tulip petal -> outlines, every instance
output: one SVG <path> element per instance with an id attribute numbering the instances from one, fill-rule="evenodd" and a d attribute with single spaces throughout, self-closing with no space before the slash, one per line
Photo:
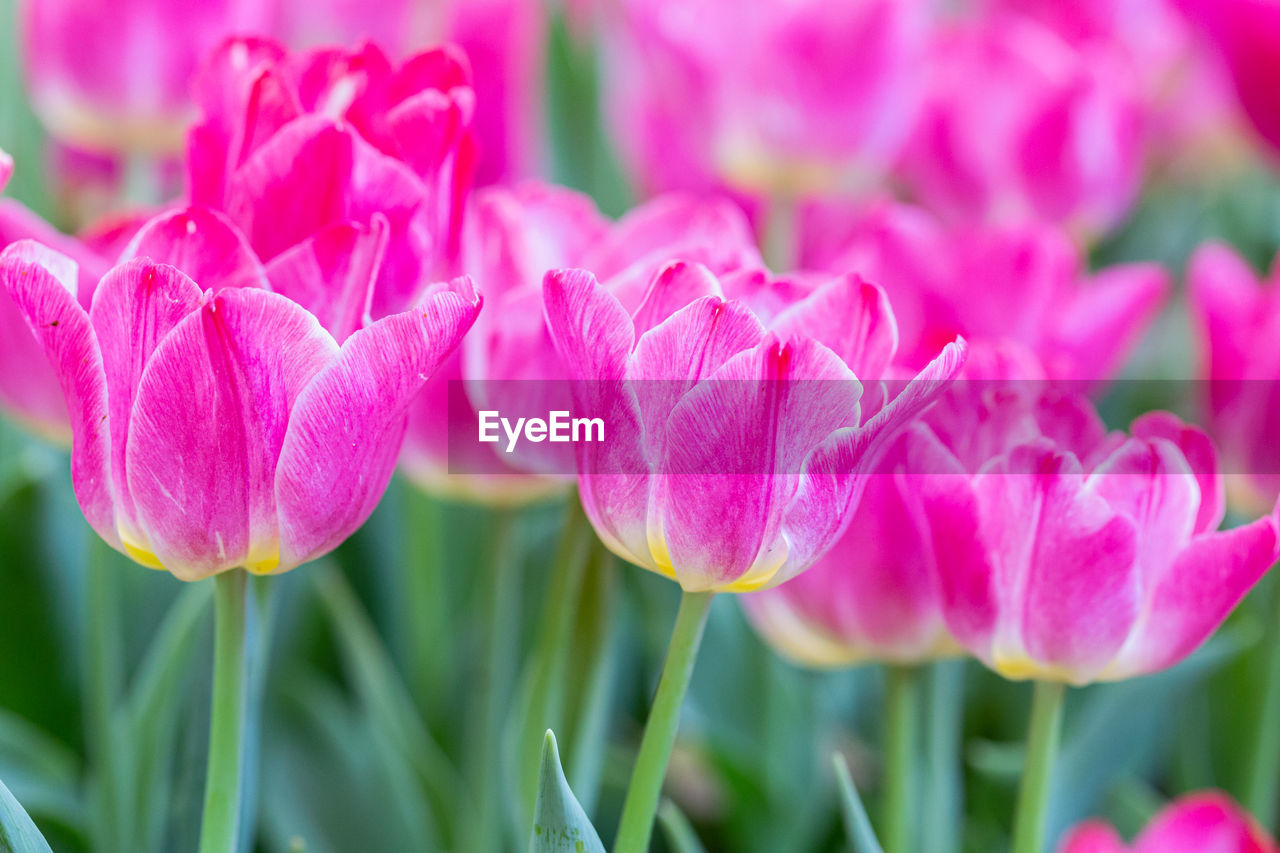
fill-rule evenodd
<path id="1" fill-rule="evenodd" d="M 1128 847 L 1113 828 L 1099 821 L 1089 821 L 1076 826 L 1064 840 L 1058 853 L 1131 853 Z"/>
<path id="2" fill-rule="evenodd" d="M 386 249 L 388 227 L 384 216 L 374 215 L 371 227 L 345 223 L 329 227 L 300 244 L 284 251 L 267 266 L 267 275 L 274 289 L 310 311 L 340 344 L 358 329 L 369 323 L 374 290 Z"/>
<path id="3" fill-rule="evenodd" d="M 1218 454 L 1212 441 L 1204 431 L 1183 423 L 1177 416 L 1167 412 L 1151 412 L 1138 417 L 1131 426 L 1130 433 L 1137 438 L 1152 439 L 1161 438 L 1169 440 L 1179 448 L 1199 486 L 1199 502 L 1194 531 L 1198 533 L 1217 530 L 1225 514 L 1225 483 L 1219 473 Z"/>
<path id="4" fill-rule="evenodd" d="M 144 555 L 151 552 L 139 526 L 127 478 L 126 450 L 135 398 L 142 375 L 155 350 L 176 325 L 200 307 L 202 291 L 188 276 L 170 265 L 153 263 L 146 259 L 135 259 L 112 269 L 103 279 L 95 294 L 90 316 L 100 344 L 110 407 L 111 468 L 120 534 L 126 546 Z"/>
<path id="5" fill-rule="evenodd" d="M 1215 791 L 1187 795 L 1162 811 L 1143 831 L 1133 844 L 1132 853 L 1271 853 L 1274 849 L 1265 832 L 1250 815 L 1223 795 Z M 1088 853 L 1073 849 L 1067 853 Z"/>
<path id="6" fill-rule="evenodd" d="M 126 457 L 129 484 L 140 523 L 159 563 L 182 579 L 193 580 L 236 566 L 267 572 L 281 566 L 275 495 L 276 468 L 294 404 L 311 379 L 337 356 L 337 345 L 312 316 L 285 297 L 254 289 L 231 289 L 221 292 L 177 325 L 158 346 L 140 379 L 130 427 Z"/>
<path id="7" fill-rule="evenodd" d="M 638 335 L 642 335 L 647 331 L 657 326 L 682 308 L 705 296 L 718 297 L 723 302 L 724 295 L 719 281 L 708 269 L 700 264 L 678 261 L 667 265 L 654 278 L 642 302 L 633 315 L 633 320 Z"/>
<path id="8" fill-rule="evenodd" d="M 686 590 L 751 589 L 768 582 L 787 559 L 787 546 L 778 538 L 783 508 L 795 492 L 805 458 L 834 431 L 857 424 L 861 386 L 841 360 L 827 348 L 805 337 L 787 342 L 771 337 L 728 360 L 713 376 L 693 388 L 675 407 L 668 422 L 658 497 L 653 502 L 663 514 L 651 522 L 651 548 L 658 563 L 668 565 Z"/>
<path id="9" fill-rule="evenodd" d="M 310 383 L 297 402 L 282 449 L 275 484 L 279 509 L 282 567 L 292 567 L 330 551 L 364 522 L 382 495 L 394 469 L 406 427 L 408 409 L 415 396 L 471 326 L 481 303 L 468 279 L 458 279 L 450 290 L 436 292 L 410 311 L 387 317 L 353 334 L 343 345 L 339 356 Z"/>
<path id="10" fill-rule="evenodd" d="M 866 382 L 884 379 L 898 346 L 898 330 L 887 296 L 879 287 L 865 282 L 855 274 L 831 281 L 782 312 L 770 326 L 780 336 L 807 335 L 821 342 L 841 357 L 858 378 Z"/>
<path id="11" fill-rule="evenodd" d="M 209 208 L 194 207 L 158 216 L 148 221 L 134 237 L 122 255 L 122 262 L 139 257 L 176 267 L 198 284 L 200 288 L 217 290 L 229 287 L 251 287 L 269 290 L 266 274 L 259 260 L 235 226 L 220 213 Z"/>
<path id="12" fill-rule="evenodd" d="M 1182 659 L 1206 640 L 1275 561 L 1278 555 L 1276 518 L 1272 515 L 1232 530 L 1202 534 L 1194 539 L 1176 558 L 1149 597 L 1147 608 L 1134 640 L 1105 675 L 1112 678 L 1123 678 L 1164 668 Z"/>
<path id="13" fill-rule="evenodd" d="M 6 153 L 3 149 L 0 149 L 0 191 L 3 191 L 12 174 L 14 165 L 12 157 Z"/>
<path id="14" fill-rule="evenodd" d="M 76 496 L 88 522 L 104 540 L 119 548 L 112 491 L 110 430 L 107 383 L 101 350 L 87 311 L 74 296 L 74 272 L 68 281 L 61 281 L 37 258 L 46 257 L 53 269 L 66 273 L 68 263 L 73 270 L 75 264 L 66 258 L 54 258 L 52 252 L 34 243 L 19 242 L 0 253 L 0 281 L 17 309 L 21 312 L 62 388 L 73 436 L 71 464 L 72 481 Z"/>
<path id="15" fill-rule="evenodd" d="M 1056 322 L 1048 350 L 1056 354 L 1055 360 L 1071 365 L 1072 375 L 1057 374 L 1057 378 L 1085 380 L 1101 380 L 1115 375 L 1123 359 L 1132 349 L 1167 297 L 1170 289 L 1169 273 L 1157 264 L 1130 264 L 1111 267 L 1099 273 L 1074 296 Z"/>
<path id="16" fill-rule="evenodd" d="M 1001 617 L 988 663 L 1008 678 L 1047 677 L 1079 683 L 1090 680 L 1118 653 L 1138 618 L 1141 601 L 1136 529 L 1130 517 L 1115 513 L 1101 497 L 1084 488 L 1084 476 L 1078 461 L 1057 451 L 1048 442 L 1021 446 L 996 461 L 975 478 L 984 534 L 995 559 L 993 583 L 1002 600 Z"/>

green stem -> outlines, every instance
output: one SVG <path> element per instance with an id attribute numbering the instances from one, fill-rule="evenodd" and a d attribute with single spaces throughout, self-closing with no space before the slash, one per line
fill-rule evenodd
<path id="1" fill-rule="evenodd" d="M 404 489 L 406 551 L 405 594 L 401 599 L 404 609 L 406 644 L 405 656 L 411 690 L 430 721 L 437 721 L 449 694 L 444 686 L 450 681 L 449 663 L 455 658 L 449 645 L 452 639 L 449 596 L 444 555 L 442 547 L 443 507 L 424 492 L 408 483 Z"/>
<path id="2" fill-rule="evenodd" d="M 922 824 L 919 849 L 937 853 L 956 853 L 960 847 L 956 829 L 961 820 L 962 776 L 961 750 L 965 664 L 963 660 L 940 661 L 931 666 L 924 714 L 927 718 L 925 748 L 925 803 L 926 817 Z"/>
<path id="3" fill-rule="evenodd" d="M 710 592 L 685 592 L 682 597 L 664 665 L 625 799 L 614 849 L 615 853 L 645 853 L 648 848 L 666 770 L 675 739 L 680 711 L 689 683 L 714 594 Z"/>
<path id="4" fill-rule="evenodd" d="M 913 848 L 911 840 L 916 800 L 913 789 L 920 695 L 920 677 L 917 668 L 906 666 L 889 666 L 886 671 L 886 763 L 883 835 L 886 853 L 909 853 Z"/>
<path id="5" fill-rule="evenodd" d="M 203 817 L 199 853 L 235 853 L 238 842 L 246 708 L 246 594 L 247 572 L 232 570 L 216 576 L 215 623 L 215 649 L 210 736 Z"/>
<path id="6" fill-rule="evenodd" d="M 1042 853 L 1045 841 L 1045 820 L 1049 801 L 1051 777 L 1060 739 L 1063 702 L 1066 686 L 1058 682 L 1039 681 L 1035 683 L 1024 767 L 1015 820 L 1012 853 Z"/>
<path id="7" fill-rule="evenodd" d="M 1280 727 L 1276 724 L 1280 716 L 1280 583 L 1273 583 L 1272 597 L 1262 649 L 1263 673 L 1263 688 L 1258 694 L 1254 735 L 1249 741 L 1253 745 L 1243 803 L 1263 826 L 1272 828 L 1275 823 L 1277 800 L 1280 795 Z"/>

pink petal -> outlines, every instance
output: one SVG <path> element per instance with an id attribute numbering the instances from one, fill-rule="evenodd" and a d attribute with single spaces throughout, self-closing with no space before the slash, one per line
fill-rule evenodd
<path id="1" fill-rule="evenodd" d="M 1135 438 L 1152 439 L 1161 438 L 1170 441 L 1178 447 L 1199 484 L 1199 504 L 1194 531 L 1198 533 L 1217 530 L 1225 514 L 1225 483 L 1220 475 L 1217 451 L 1208 435 L 1197 427 L 1185 424 L 1174 414 L 1166 412 L 1151 412 L 1138 417 L 1131 426 L 1130 431 Z"/>
<path id="2" fill-rule="evenodd" d="M 60 259 L 57 263 L 71 263 L 78 268 L 79 275 L 70 279 L 77 284 L 74 290 L 82 307 L 89 308 L 94 289 L 111 264 L 92 247 L 84 242 L 60 232 L 17 201 L 10 199 L 0 199 L 0 246 L 5 246 L 23 240 L 32 240 L 52 250 Z"/>
<path id="3" fill-rule="evenodd" d="M 856 275 L 849 275 L 830 282 L 782 312 L 770 326 L 780 336 L 808 335 L 832 349 L 861 380 L 873 381 L 885 378 L 898 345 L 898 330 L 888 299 L 879 287 L 865 282 Z"/>
<path id="4" fill-rule="evenodd" d="M 1105 268 L 1080 290 L 1057 319 L 1048 346 L 1064 364 L 1064 369 L 1056 372 L 1058 378 L 1099 380 L 1110 379 L 1123 365 L 1123 359 L 1130 353 L 1167 299 L 1170 289 L 1170 276 L 1164 268 L 1154 264 L 1133 264 Z"/>
<path id="5" fill-rule="evenodd" d="M 1129 849 L 1115 830 L 1100 821 L 1089 821 L 1076 826 L 1061 843 L 1057 853 L 1128 853 Z M 1164 853 L 1172 853 L 1172 851 L 1164 851 Z"/>
<path id="6" fill-rule="evenodd" d="M 312 378 L 338 355 L 335 342 L 305 310 L 281 296 L 252 288 L 222 291 L 176 326 L 155 350 L 140 380 L 125 454 L 129 484 L 140 523 L 160 564 L 184 580 L 195 580 L 237 566 L 265 572 L 293 565 L 282 560 L 276 512 L 275 475 L 293 405 Z"/>
<path id="7" fill-rule="evenodd" d="M 76 299 L 67 282 L 58 280 L 38 258 L 45 256 L 55 270 L 72 263 L 67 258 L 58 258 L 35 243 L 16 243 L 0 254 L 0 277 L 8 296 L 24 317 L 61 385 L 70 419 L 73 438 L 71 464 L 72 480 L 78 502 L 91 526 L 106 541 L 120 548 L 120 539 L 117 532 L 111 482 L 111 456 L 107 384 L 102 355 L 89 315 Z"/>
<path id="8" fill-rule="evenodd" d="M 13 171 L 13 158 L 0 148 L 0 191 L 3 191 Z"/>
<path id="9" fill-rule="evenodd" d="M 1273 513 L 1245 526 L 1226 531 L 1206 533 L 1195 538 L 1178 555 L 1148 596 L 1147 614 L 1134 641 L 1108 673 L 1110 677 L 1121 678 L 1162 669 L 1178 662 L 1191 653 L 1213 633 L 1279 556 L 1276 520 Z"/>
<path id="10" fill-rule="evenodd" d="M 1275 845 L 1252 817 L 1224 794 L 1210 791 L 1185 796 L 1164 809 L 1135 840 L 1132 853 L 1273 853 Z"/>
<path id="11" fill-rule="evenodd" d="M 682 398 L 670 415 L 655 503 L 671 569 L 686 590 L 716 589 L 739 584 L 758 586 L 770 580 L 787 559 L 787 548 L 778 538 L 785 510 L 798 485 L 802 463 L 834 431 L 857 424 L 861 387 L 837 355 L 806 337 L 784 343 L 771 335 L 754 348 L 739 353 Z"/>
<path id="12" fill-rule="evenodd" d="M 176 267 L 197 283 L 201 289 L 219 290 L 230 287 L 248 287 L 270 289 L 262 265 L 237 228 L 222 214 L 209 208 L 193 207 L 188 209 L 160 215 L 145 224 L 123 252 L 122 261 L 140 258 Z"/>
<path id="13" fill-rule="evenodd" d="M 339 343 L 369 322 L 374 292 L 388 240 L 388 226 L 384 217 L 375 214 L 371 227 L 344 223 L 328 227 L 302 243 L 283 252 L 267 266 L 267 275 L 274 290 L 286 296 L 312 313 Z"/>
<path id="14" fill-rule="evenodd" d="M 1085 489 L 1083 472 L 1074 457 L 1062 455 L 1046 443 L 1021 446 L 1000 459 L 976 479 L 985 539 L 993 557 L 994 582 L 1001 598 L 1001 618 L 990 663 L 1006 675 L 1054 674 L 1076 683 L 1088 681 L 1117 654 L 1135 623 L 1141 608 L 1135 525 L 1127 516 L 1115 513 L 1102 498 Z"/>
<path id="15" fill-rule="evenodd" d="M 559 270 L 548 272 L 543 283 L 544 314 L 549 332 L 572 377 L 592 381 L 620 380 L 625 375 L 627 362 L 636 340 L 636 332 L 632 319 L 615 297 L 601 287 L 592 274 L 583 270 Z"/>
<path id="16" fill-rule="evenodd" d="M 641 335 L 662 323 L 678 311 L 702 297 L 716 297 L 723 301 L 724 294 L 716 277 L 704 265 L 678 261 L 666 265 L 653 279 L 641 303 L 633 315 L 637 335 Z"/>
<path id="17" fill-rule="evenodd" d="M 400 452 L 411 401 L 472 325 L 481 302 L 467 279 L 459 279 L 450 290 L 436 292 L 412 310 L 383 319 L 347 338 L 337 359 L 312 380 L 296 404 L 281 453 L 275 488 L 279 508 L 282 567 L 296 566 L 331 550 L 363 523 L 382 496 Z"/>

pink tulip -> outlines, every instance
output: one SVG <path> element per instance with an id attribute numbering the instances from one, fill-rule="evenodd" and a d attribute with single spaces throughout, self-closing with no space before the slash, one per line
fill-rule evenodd
<path id="1" fill-rule="evenodd" d="M 672 189 L 705 189 L 726 185 L 751 192 L 790 193 L 860 188 L 891 165 L 915 115 L 929 3 L 912 0 L 878 0 L 734 3 L 721 0 L 626 0 L 619 9 L 604 56 L 608 64 L 605 103 L 625 157 L 646 193 Z"/>
<path id="2" fill-rule="evenodd" d="M 890 403 L 882 406 L 874 383 L 864 401 L 858 374 L 873 383 L 883 377 L 896 343 L 896 328 L 883 292 L 853 276 L 818 280 L 769 281 L 764 273 L 747 271 L 718 277 L 699 264 L 677 262 L 661 270 L 640 300 L 629 304 L 582 269 L 549 273 L 544 284 L 545 313 L 551 336 L 574 379 L 575 408 L 605 420 L 606 442 L 577 444 L 580 495 L 586 513 L 605 545 L 622 558 L 676 580 L 687 591 L 750 591 L 779 583 L 805 569 L 836 541 L 869 471 L 892 436 L 942 389 L 939 381 L 914 382 Z M 921 376 L 929 381 L 950 379 L 963 360 L 964 344 L 956 341 Z"/>
<path id="3" fill-rule="evenodd" d="M 1222 483 L 1214 447 L 1205 434 L 1160 411 L 1135 420 L 1130 435 L 1108 434 L 1087 401 L 1058 393 L 984 388 L 980 383 L 971 399 L 945 397 L 946 408 L 929 413 L 929 426 L 914 429 L 909 450 L 913 470 L 922 471 L 920 495 L 942 581 L 942 607 L 949 633 L 971 653 L 1009 679 L 1033 678 L 1075 684 L 1132 677 L 1174 665 L 1205 641 L 1278 556 L 1276 512 L 1244 527 L 1218 533 L 1223 514 Z"/>
<path id="4" fill-rule="evenodd" d="M 612 224 L 602 217 L 588 197 L 557 187 L 528 182 L 511 189 L 490 188 L 476 194 L 463 243 L 463 267 L 471 272 L 489 304 L 457 354 L 450 359 L 414 405 L 404 461 L 408 475 L 426 490 L 489 503 L 521 502 L 564 489 L 572 480 L 574 465 L 572 447 L 539 443 L 510 455 L 473 441 L 479 408 L 532 416 L 570 408 L 568 374 L 542 318 L 542 278 L 548 270 L 571 266 L 592 269 L 626 304 L 638 304 L 655 273 L 674 258 L 696 261 L 719 273 L 762 265 L 749 224 L 741 211 L 726 201 L 674 194 L 653 199 Z"/>
<path id="5" fill-rule="evenodd" d="M 102 0 L 23 0 L 19 6 L 26 76 L 35 109 L 52 134 L 67 142 L 96 151 L 176 152 L 181 149 L 184 127 L 192 112 L 187 89 L 199 58 L 233 31 L 261 31 L 269 21 L 268 6 L 254 0 L 202 0 L 178 4 L 163 0 L 128 0 L 119 3 Z"/>
<path id="6" fill-rule="evenodd" d="M 1165 807 L 1130 845 L 1126 845 L 1114 829 L 1104 823 L 1093 821 L 1082 823 L 1071 831 L 1058 848 L 1059 853 L 1275 853 L 1279 848 L 1254 819 L 1224 794 L 1212 791 L 1187 795 Z"/>
<path id="7" fill-rule="evenodd" d="M 1044 219 L 1090 235 L 1110 228 L 1127 214 L 1137 196 L 1141 178 L 1144 122 L 1135 82 L 1122 65 L 1103 55 L 1085 54 L 1033 20 L 1009 17 L 954 25 L 937 36 L 927 66 L 931 72 L 922 114 L 902 162 L 902 172 L 913 193 L 925 205 L 953 222 L 1011 222 Z"/>
<path id="8" fill-rule="evenodd" d="M 1179 0 L 1182 6 L 1211 39 L 1229 72 L 1239 104 L 1261 138 L 1275 151 L 1280 151 L 1280 96 L 1274 83 L 1275 58 L 1280 52 L 1280 5 L 1272 0 Z"/>
<path id="9" fill-rule="evenodd" d="M 420 52 L 395 68 L 376 46 L 366 45 L 353 53 L 333 48 L 290 56 L 274 42 L 239 38 L 224 43 L 203 68 L 195 84 L 204 119 L 191 132 L 188 154 L 191 202 L 224 210 L 245 234 L 257 255 L 268 265 L 295 264 L 303 256 L 337 250 L 339 244 L 361 244 L 363 251 L 381 254 L 381 272 L 371 308 L 375 317 L 400 310 L 429 284 L 456 273 L 462 212 L 476 161 L 471 123 L 474 104 L 465 58 L 449 47 Z"/>
<path id="10" fill-rule="evenodd" d="M 960 335 L 971 341 L 1000 341 L 1022 347 L 1040 361 L 1051 379 L 1096 380 L 1114 378 L 1169 293 L 1169 274 L 1157 264 L 1120 264 L 1089 276 L 1081 253 L 1063 231 L 1047 225 L 1012 225 L 993 227 L 947 226 L 922 209 L 884 202 L 854 215 L 831 207 L 809 212 L 807 228 L 817 236 L 805 256 L 808 264 L 835 272 L 855 272 L 885 287 L 899 323 L 903 364 L 922 367 L 941 344 Z"/>
<path id="11" fill-rule="evenodd" d="M 58 443 L 69 444 L 71 436 L 66 406 L 55 375 L 27 328 L 21 312 L 6 293 L 0 288 L 0 407 L 35 434 Z M 75 259 L 82 273 L 71 282 L 75 295 L 82 305 L 88 306 L 98 279 L 108 266 L 94 251 L 79 241 L 61 234 L 20 203 L 10 199 L 0 199 L 0 248 L 27 239 L 34 239 Z M 0 150 L 0 189 L 12 171 L 12 160 Z"/>
<path id="12" fill-rule="evenodd" d="M 1199 339 L 1202 400 L 1210 427 L 1222 446 L 1233 476 L 1233 495 L 1251 509 L 1272 502 L 1280 492 L 1280 450 L 1272 439 L 1271 427 L 1280 415 L 1280 397 L 1275 392 L 1280 373 L 1280 355 L 1274 343 L 1280 330 L 1280 266 L 1264 281 L 1228 247 L 1211 243 L 1196 251 L 1188 269 L 1188 287 L 1194 326 Z"/>
<path id="13" fill-rule="evenodd" d="M 0 277 L 62 383 L 73 432 L 72 481 L 86 519 L 104 540 L 144 565 L 167 569 L 183 580 L 195 580 L 238 566 L 262 573 L 288 570 L 330 551 L 366 519 L 387 485 L 401 447 L 410 400 L 471 325 L 480 303 L 468 279 L 437 288 L 406 310 L 367 325 L 362 318 L 377 276 L 377 260 L 324 243 L 289 268 L 263 266 L 229 220 L 208 209 L 194 208 L 153 219 L 138 233 L 122 261 L 103 277 L 87 310 L 75 297 L 75 261 L 31 241 L 18 242 L 0 255 Z"/>

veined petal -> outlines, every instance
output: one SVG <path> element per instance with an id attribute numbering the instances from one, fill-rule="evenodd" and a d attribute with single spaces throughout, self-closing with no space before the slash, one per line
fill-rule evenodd
<path id="1" fill-rule="evenodd" d="M 668 421 L 661 475 L 654 480 L 659 493 L 652 501 L 662 514 L 650 521 L 650 538 L 657 562 L 668 564 L 685 590 L 757 589 L 769 581 L 787 559 L 787 547 L 779 536 L 784 513 L 800 478 L 801 464 L 834 431 L 857 424 L 861 386 L 840 359 L 827 348 L 805 337 L 784 343 L 773 336 L 728 360 L 713 376 L 693 388 L 675 407 Z"/>
<path id="2" fill-rule="evenodd" d="M 547 273 L 543 283 L 544 312 L 549 332 L 572 377 L 590 382 L 621 380 L 625 374 L 628 359 L 636 341 L 635 327 L 631 318 L 619 302 L 595 280 L 594 275 L 583 270 L 558 270 Z"/>
<path id="3" fill-rule="evenodd" d="M 827 346 L 843 359 L 856 376 L 865 381 L 884 379 L 898 346 L 898 330 L 887 296 L 879 287 L 865 282 L 855 274 L 837 279 L 820 287 L 814 292 L 782 312 L 770 326 L 780 336 L 808 335 Z"/>
<path id="4" fill-rule="evenodd" d="M 1185 459 L 1199 486 L 1200 496 L 1194 531 L 1198 533 L 1217 530 L 1225 514 L 1225 484 L 1219 472 L 1217 451 L 1208 435 L 1197 427 L 1185 424 L 1177 416 L 1167 412 L 1151 412 L 1138 417 L 1131 426 L 1131 434 L 1138 438 L 1151 439 L 1164 438 L 1176 445 Z"/>
<path id="5" fill-rule="evenodd" d="M 638 336 L 662 323 L 682 308 L 705 296 L 717 297 L 723 302 L 724 294 L 718 280 L 708 269 L 700 264 L 677 261 L 667 265 L 654 277 L 642 302 L 633 315 L 633 320 Z"/>
<path id="6" fill-rule="evenodd" d="M 296 403 L 285 439 L 274 484 L 279 508 L 282 567 L 290 568 L 330 551 L 364 522 L 382 495 L 400 453 L 410 403 L 471 326 L 481 302 L 466 278 L 454 282 L 455 290 L 437 291 L 412 310 L 385 318 L 349 336 L 337 358 L 313 379 Z"/>
<path id="7" fill-rule="evenodd" d="M 139 381 L 125 456 L 129 485 L 139 520 L 158 562 L 184 580 L 195 580 L 235 566 L 266 573 L 281 566 L 276 514 L 275 475 L 292 407 L 311 379 L 337 356 L 338 346 L 309 313 L 284 297 L 255 289 L 224 290 L 178 324 L 156 349 Z"/>
<path id="8" fill-rule="evenodd" d="M 1178 555 L 1148 596 L 1143 616 L 1134 639 L 1115 662 L 1103 675 L 1107 678 L 1124 678 L 1165 668 L 1187 656 L 1209 637 L 1279 556 L 1275 512 L 1250 524 L 1227 531 L 1205 533 L 1192 540 Z"/>
<path id="9" fill-rule="evenodd" d="M 268 265 L 267 275 L 274 289 L 310 311 L 341 345 L 353 332 L 370 322 L 374 289 L 387 246 L 388 226 L 384 216 L 374 215 L 371 228 L 349 222 L 328 227 L 302 243 L 284 251 Z"/>
<path id="10" fill-rule="evenodd" d="M 247 287 L 270 289 L 263 267 L 243 236 L 225 216 L 211 208 L 193 207 L 158 216 L 148 221 L 134 237 L 122 255 L 122 262 L 137 258 L 176 267 L 205 290 L 218 290 L 230 287 Z"/>
<path id="11" fill-rule="evenodd" d="M 74 272 L 68 285 L 36 259 L 52 253 L 37 244 L 19 242 L 0 253 L 0 281 L 35 336 L 62 389 L 72 429 L 72 480 L 78 502 L 91 526 L 104 540 L 118 548 L 122 546 L 117 532 L 111 481 L 111 443 L 107 385 L 102 353 L 88 314 L 74 296 Z M 48 258 L 54 269 L 75 268 L 68 258 Z"/>
<path id="12" fill-rule="evenodd" d="M 121 538 L 127 547 L 139 552 L 135 559 L 145 562 L 151 550 L 139 526 L 127 477 L 126 451 L 135 399 L 146 366 L 161 342 L 183 319 L 197 310 L 202 302 L 202 291 L 188 276 L 170 265 L 153 263 L 146 259 L 135 259 L 112 269 L 104 278 L 97 289 L 89 315 L 99 341 L 108 394 L 112 478 Z"/>

